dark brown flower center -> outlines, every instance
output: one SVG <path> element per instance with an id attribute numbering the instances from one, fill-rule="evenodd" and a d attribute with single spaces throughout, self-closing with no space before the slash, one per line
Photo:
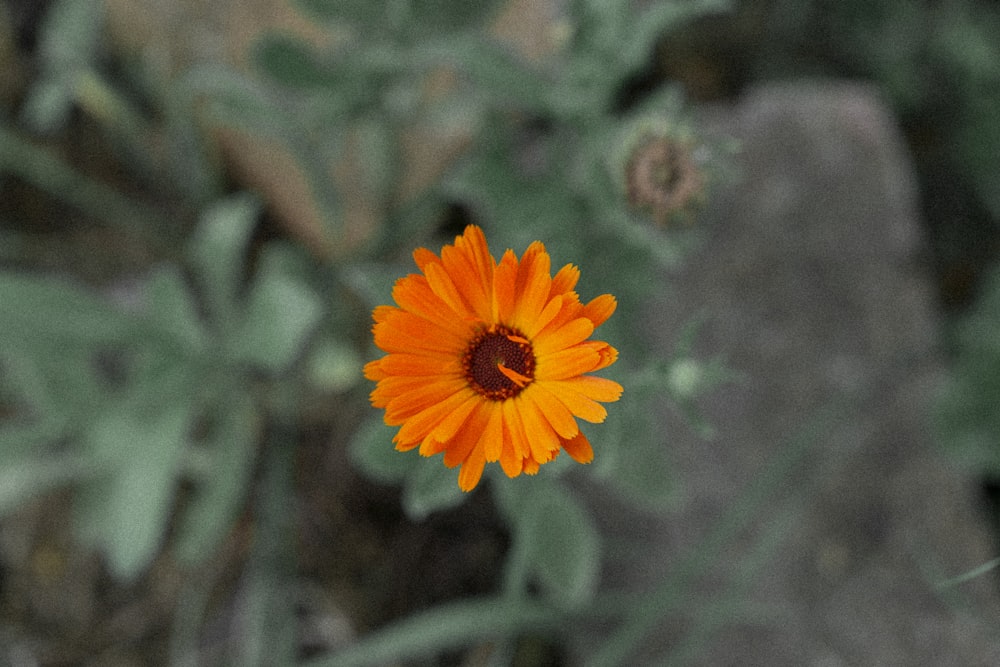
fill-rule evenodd
<path id="1" fill-rule="evenodd" d="M 495 325 L 482 331 L 472 340 L 463 357 L 463 371 L 470 386 L 478 393 L 491 400 L 499 401 L 514 397 L 534 379 L 535 359 L 531 343 L 515 330 L 502 325 Z"/>

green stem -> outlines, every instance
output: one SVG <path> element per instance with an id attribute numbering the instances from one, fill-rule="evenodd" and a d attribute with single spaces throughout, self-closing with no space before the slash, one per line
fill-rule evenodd
<path id="1" fill-rule="evenodd" d="M 549 607 L 531 601 L 488 598 L 445 604 L 406 619 L 371 634 L 364 640 L 334 655 L 306 662 L 302 667 L 358 667 L 387 664 L 406 659 L 433 654 L 450 647 L 457 647 L 476 642 L 512 636 L 522 632 L 555 629 L 565 621 Z"/>

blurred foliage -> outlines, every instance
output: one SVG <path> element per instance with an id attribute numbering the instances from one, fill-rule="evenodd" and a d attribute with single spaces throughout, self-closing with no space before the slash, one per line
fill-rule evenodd
<path id="1" fill-rule="evenodd" d="M 295 6 L 327 40 L 274 29 L 256 39 L 245 68 L 215 60 L 196 61 L 170 77 L 154 64 L 118 57 L 105 42 L 104 2 L 56 0 L 39 30 L 35 71 L 16 108 L 0 117 L 0 195 L 26 184 L 66 206 L 65 227 L 99 225 L 125 247 L 140 247 L 147 263 L 85 283 L 68 267 L 57 272 L 31 261 L 48 239 L 5 210 L 0 297 L 0 511 L 7 515 L 60 489 L 72 496 L 72 526 L 81 544 L 102 554 L 109 572 L 120 582 L 137 582 L 160 560 L 175 560 L 185 573 L 202 573 L 243 520 L 252 522 L 232 631 L 236 638 L 223 652 L 232 664 L 287 664 L 296 657 L 294 458 L 316 401 L 330 414 L 354 415 L 367 404 L 360 364 L 375 353 L 365 336 L 371 308 L 389 300 L 393 280 L 413 270 L 407 256 L 418 245 L 437 250 L 461 221 L 482 224 L 495 250 L 543 240 L 556 262 L 579 264 L 583 297 L 609 291 L 620 299 L 619 311 L 600 332 L 622 352 L 610 375 L 627 387 L 624 398 L 591 434 L 597 461 L 582 472 L 563 458 L 533 478 L 492 477 L 486 487 L 511 536 L 497 592 L 417 612 L 312 664 L 381 664 L 489 640 L 508 640 L 545 628 L 570 633 L 578 620 L 610 624 L 609 640 L 595 664 L 618 664 L 684 598 L 691 580 L 718 561 L 764 497 L 779 487 L 804 447 L 796 441 L 650 596 L 600 591 L 601 562 L 610 555 L 581 490 L 591 483 L 636 512 L 668 509 L 676 499 L 667 443 L 655 416 L 668 399 L 706 436 L 712 429 L 698 418 L 695 398 L 731 377 L 719 360 L 693 358 L 693 325 L 666 360 L 642 337 L 644 306 L 664 269 L 681 262 L 700 230 L 674 224 L 693 219 L 707 188 L 675 210 L 650 212 L 629 202 L 631 156 L 649 136 L 680 142 L 708 189 L 727 152 L 701 138 L 678 86 L 666 84 L 640 94 L 632 88 L 664 37 L 729 6 L 721 0 L 571 0 L 553 10 L 547 53 L 530 57 L 490 31 L 506 2 L 296 0 Z M 960 2 L 922 31 L 905 29 L 906 48 L 888 49 L 884 34 L 930 20 L 911 3 L 777 3 L 773 35 L 796 34 L 821 11 L 835 45 L 877 75 L 901 108 L 922 105 L 941 92 L 922 77 L 927 66 L 956 89 L 955 145 L 985 200 L 995 207 L 996 107 L 975 102 L 996 85 L 995 24 L 978 5 Z M 373 411 L 368 421 L 328 419 L 330 448 L 346 448 L 355 468 L 375 482 L 400 488 L 399 502 L 410 521 L 422 521 L 467 502 L 450 469 L 392 449 L 391 432 Z M 208 631 L 208 594 L 193 575 L 169 641 L 172 662 L 189 665 Z M 239 137 L 261 169 L 303 188 L 244 182 L 222 137 Z M 107 152 L 102 172 L 61 147 L 83 126 L 98 135 Z M 764 540 L 748 571 L 761 567 L 773 542 Z M 295 192 L 295 216 L 279 199 Z M 984 374 L 973 391 L 993 388 Z"/>
<path id="2" fill-rule="evenodd" d="M 990 480 L 1000 479 L 1000 347 L 1000 271 L 993 270 L 975 307 L 956 322 L 950 331 L 954 357 L 950 380 L 942 393 L 937 406 L 936 422 L 938 439 L 948 450 L 951 457 L 958 463 Z"/>

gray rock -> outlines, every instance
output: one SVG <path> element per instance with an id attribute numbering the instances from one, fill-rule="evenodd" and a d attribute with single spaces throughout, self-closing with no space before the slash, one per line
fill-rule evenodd
<path id="1" fill-rule="evenodd" d="M 660 346 L 671 350 L 681 327 L 696 315 L 707 318 L 697 341 L 700 355 L 722 355 L 744 378 L 715 391 L 699 404 L 718 434 L 709 442 L 695 436 L 679 417 L 666 417 L 663 438 L 683 491 L 676 510 L 661 516 L 625 517 L 605 503 L 595 512 L 614 544 L 642 538 L 644 548 L 626 549 L 607 566 L 606 585 L 648 588 L 684 567 L 691 576 L 678 579 L 677 604 L 654 628 L 633 664 L 657 664 L 666 659 L 703 665 L 1000 665 L 996 579 L 993 573 L 945 589 L 935 585 L 993 559 L 991 539 L 976 506 L 977 485 L 935 449 L 928 432 L 929 406 L 941 375 L 937 314 L 922 245 L 916 189 L 908 158 L 893 119 L 872 89 L 851 83 L 799 82 L 757 86 L 733 107 L 702 110 L 708 133 L 738 139 L 741 178 L 717 188 L 699 221 L 706 238 L 677 274 L 652 316 Z M 789 465 L 757 508 L 748 508 L 744 527 L 710 549 L 703 541 L 772 465 Z M 578 645 L 581 658 L 599 648 L 591 638 Z M 778 528 L 772 547 L 754 550 Z M 794 464 L 786 447 L 801 441 Z"/>

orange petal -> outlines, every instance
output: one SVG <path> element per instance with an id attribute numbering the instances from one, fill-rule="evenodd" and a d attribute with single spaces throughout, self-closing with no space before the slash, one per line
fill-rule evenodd
<path id="1" fill-rule="evenodd" d="M 441 264 L 432 263 L 427 265 L 424 272 L 431 289 L 460 319 L 471 319 L 475 318 L 475 313 L 463 297 L 452 278 Z"/>
<path id="2" fill-rule="evenodd" d="M 382 368 L 382 359 L 378 359 L 366 363 L 363 369 L 364 375 L 367 379 L 377 382 L 387 377 L 388 375 Z"/>
<path id="3" fill-rule="evenodd" d="M 401 309 L 405 310 L 434 323 L 440 327 L 452 331 L 458 335 L 463 336 L 467 334 L 469 327 L 468 323 L 455 315 L 444 301 L 434 293 L 426 277 L 421 275 L 412 274 L 397 281 L 393 289 L 392 296 Z"/>
<path id="4" fill-rule="evenodd" d="M 470 453 L 463 463 L 459 473 L 458 484 L 462 491 L 468 492 L 474 489 L 480 480 L 485 466 L 486 461 L 482 447 L 476 446 Z"/>
<path id="5" fill-rule="evenodd" d="M 424 355 L 416 354 L 392 353 L 380 359 L 380 371 L 388 375 L 399 375 L 422 376 L 434 378 L 449 374 L 459 375 L 462 371 L 460 359 L 455 355 L 431 354 Z"/>
<path id="6" fill-rule="evenodd" d="M 477 318 L 488 321 L 491 317 L 493 271 L 495 263 L 490 255 L 481 229 L 470 224 L 462 236 L 457 237 L 454 246 L 445 246 L 442 250 L 442 261 L 447 272 L 452 278 L 456 287 Z"/>
<path id="7" fill-rule="evenodd" d="M 600 344 L 596 349 L 600 357 L 600 361 L 596 367 L 592 370 L 596 371 L 611 365 L 617 361 L 618 355 L 618 350 L 602 341 L 593 341 Z"/>
<path id="8" fill-rule="evenodd" d="M 517 408 L 524 432 L 534 458 L 540 461 L 548 458 L 548 453 L 559 448 L 559 437 L 545 416 L 534 402 L 530 400 L 525 400 L 520 396 L 516 399 L 511 401 Z"/>
<path id="9" fill-rule="evenodd" d="M 517 296 L 514 310 L 511 315 L 510 324 L 519 330 L 527 330 L 537 320 L 548 300 L 551 286 L 550 257 L 540 242 L 533 242 L 525 252 L 519 265 L 517 281 Z"/>
<path id="10" fill-rule="evenodd" d="M 545 388 L 551 390 L 554 395 L 577 417 L 593 423 L 603 422 L 607 415 L 606 409 L 599 403 L 578 392 L 570 383 L 563 381 L 544 382 Z"/>
<path id="11" fill-rule="evenodd" d="M 553 278 L 551 288 L 551 295 L 563 294 L 571 291 L 575 288 L 580 276 L 580 272 L 579 268 L 571 264 L 565 264 L 557 273 Z"/>
<path id="12" fill-rule="evenodd" d="M 600 355 L 592 348 L 588 346 L 576 346 L 543 356 L 539 355 L 536 361 L 535 379 L 544 381 L 551 380 L 559 380 L 576 376 L 593 371 L 599 364 L 601 360 Z"/>
<path id="13" fill-rule="evenodd" d="M 504 417 L 504 432 L 505 436 L 500 458 L 502 468 L 509 477 L 515 477 L 519 475 L 523 466 L 523 460 L 528 454 L 528 445 L 524 428 L 513 401 L 509 400 L 501 403 Z"/>
<path id="14" fill-rule="evenodd" d="M 469 391 L 466 400 L 453 410 L 443 417 L 439 424 L 430 434 L 432 438 L 444 442 L 450 441 L 455 435 L 465 424 L 470 415 L 477 405 L 481 404 L 481 398 L 473 392 Z"/>
<path id="15" fill-rule="evenodd" d="M 429 250 L 421 247 L 414 250 L 412 254 L 414 261 L 419 269 L 423 271 L 428 264 L 441 261 L 436 254 Z"/>
<path id="16" fill-rule="evenodd" d="M 592 462 L 594 457 L 594 453 L 590 443 L 584 434 L 580 432 L 573 438 L 562 442 L 562 447 L 567 453 L 571 457 L 577 462 L 585 464 Z"/>
<path id="17" fill-rule="evenodd" d="M 593 321 L 585 317 L 579 317 L 554 330 L 549 328 L 542 331 L 533 340 L 534 351 L 537 356 L 542 356 L 571 347 L 587 339 L 594 331 Z"/>
<path id="18" fill-rule="evenodd" d="M 481 401 L 475 405 L 472 413 L 464 425 L 454 436 L 444 453 L 444 465 L 451 468 L 463 462 L 469 455 L 480 439 L 483 432 L 486 428 L 490 415 L 489 404 Z"/>
<path id="19" fill-rule="evenodd" d="M 447 449 L 449 443 L 440 441 L 434 439 L 433 435 L 429 435 L 419 444 L 419 453 L 421 456 L 428 457 L 433 456 Z"/>
<path id="20" fill-rule="evenodd" d="M 511 450 L 510 454 L 518 458 L 522 458 L 530 454 L 530 446 L 526 432 L 518 410 L 515 401 L 511 400 L 507 400 L 502 403 L 504 416 L 505 438 L 505 447 L 509 446 Z"/>
<path id="21" fill-rule="evenodd" d="M 563 304 L 563 295 L 554 295 L 546 304 L 539 315 L 522 330 L 529 339 L 533 338 L 561 312 Z"/>
<path id="22" fill-rule="evenodd" d="M 465 385 L 461 380 L 454 379 L 450 380 L 430 381 L 425 377 L 395 376 L 382 381 L 373 392 L 373 396 L 381 400 L 384 395 L 389 397 L 385 405 L 387 424 L 396 425 L 412 416 L 437 404 L 463 389 Z"/>
<path id="23" fill-rule="evenodd" d="M 507 250 L 501 258 L 494 273 L 492 320 L 496 322 L 510 322 L 516 301 L 518 261 L 512 250 Z"/>
<path id="24" fill-rule="evenodd" d="M 613 402 L 619 400 L 623 391 L 622 386 L 618 383 L 602 377 L 592 376 L 587 375 L 561 381 L 563 384 L 594 400 L 602 402 Z"/>
<path id="25" fill-rule="evenodd" d="M 399 309 L 393 306 L 385 305 L 379 305 L 374 308 L 372 315 L 374 322 L 377 323 L 384 321 L 391 313 L 399 311 Z"/>
<path id="26" fill-rule="evenodd" d="M 586 304 L 584 308 L 584 316 L 591 320 L 594 324 L 595 328 L 605 322 L 615 311 L 617 307 L 617 300 L 612 294 L 605 294 L 595 298 Z"/>
<path id="27" fill-rule="evenodd" d="M 496 462 L 499 458 L 503 447 L 504 435 L 502 403 L 491 402 L 489 412 L 489 418 L 485 428 L 482 430 L 478 446 L 482 449 L 487 460 L 491 462 Z"/>
<path id="28" fill-rule="evenodd" d="M 522 400 L 533 402 L 559 436 L 564 439 L 574 437 L 579 431 L 578 425 L 572 413 L 566 405 L 561 401 L 546 387 L 546 383 L 535 382 L 518 396 Z"/>
<path id="29" fill-rule="evenodd" d="M 442 327 L 435 323 L 406 311 L 395 309 L 393 312 L 373 327 L 374 341 L 377 346 L 386 352 L 412 352 L 417 351 L 450 353 L 458 355 L 463 351 L 467 340 L 452 329 Z"/>
<path id="30" fill-rule="evenodd" d="M 436 404 L 408 418 L 401 426 L 395 438 L 397 442 L 407 443 L 421 441 L 425 438 L 452 412 L 458 408 L 473 392 L 469 389 L 463 389 L 448 397 Z"/>

